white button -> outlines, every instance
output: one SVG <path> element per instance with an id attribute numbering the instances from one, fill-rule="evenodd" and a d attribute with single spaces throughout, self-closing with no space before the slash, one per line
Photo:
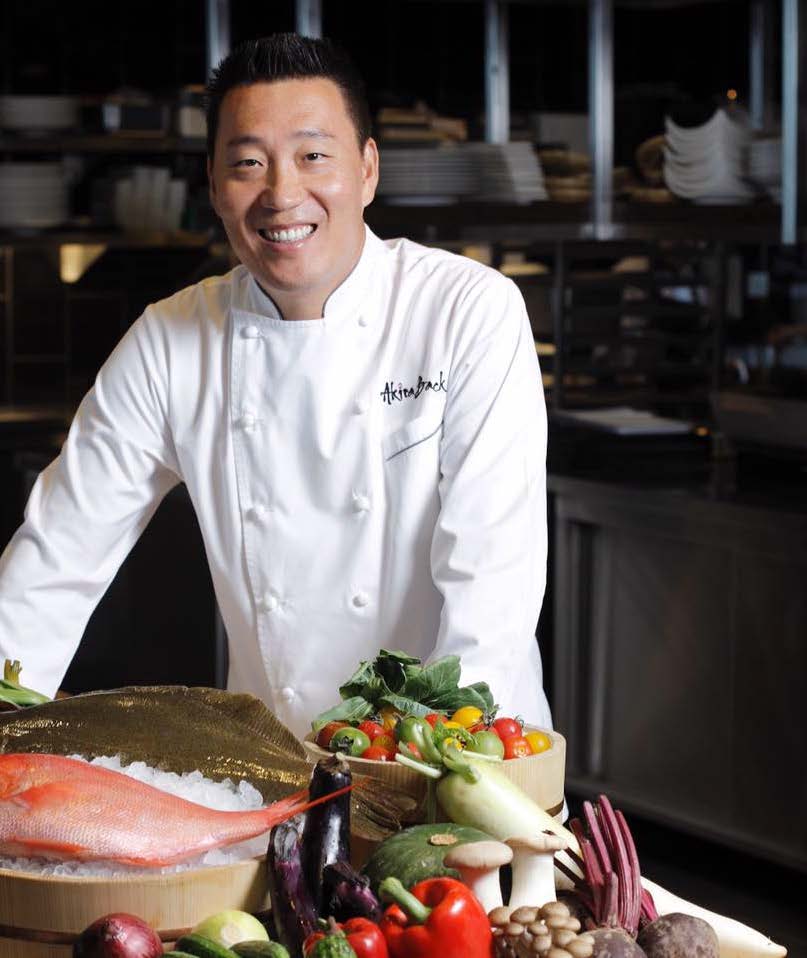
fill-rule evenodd
<path id="1" fill-rule="evenodd" d="M 241 426 L 246 430 L 250 430 L 254 429 L 256 422 L 256 417 L 251 413 L 247 412 L 242 415 L 241 420 Z"/>
<path id="2" fill-rule="evenodd" d="M 254 339 L 259 338 L 260 332 L 257 326 L 253 325 L 249 325 L 244 327 L 242 331 L 242 337 L 249 339 Z"/>
<path id="3" fill-rule="evenodd" d="M 353 596 L 352 601 L 353 605 L 358 608 L 362 608 L 367 606 L 370 602 L 370 598 L 368 594 L 364 592 L 358 592 Z"/>
<path id="4" fill-rule="evenodd" d="M 362 327 L 366 327 L 368 324 L 368 319 L 364 316 L 360 316 L 358 319 L 358 324 Z"/>
<path id="5" fill-rule="evenodd" d="M 363 397 L 360 397 L 355 400 L 354 409 L 357 414 L 362 414 L 366 413 L 369 407 L 369 403 L 367 399 Z"/>
<path id="6" fill-rule="evenodd" d="M 365 512 L 370 510 L 371 506 L 371 501 L 369 497 L 363 494 L 353 495 L 353 507 L 356 512 Z"/>
<path id="7" fill-rule="evenodd" d="M 275 611 L 278 607 L 279 603 L 277 597 L 271 594 L 266 594 L 259 599 L 259 607 L 262 611 L 271 612 Z"/>
<path id="8" fill-rule="evenodd" d="M 296 693 L 294 689 L 290 687 L 285 687 L 280 690 L 280 696 L 285 702 L 289 703 L 293 701 L 296 697 Z"/>
<path id="9" fill-rule="evenodd" d="M 258 520 L 264 519 L 270 511 L 269 507 L 262 503 L 257 503 L 251 507 L 250 513 L 252 517 Z"/>

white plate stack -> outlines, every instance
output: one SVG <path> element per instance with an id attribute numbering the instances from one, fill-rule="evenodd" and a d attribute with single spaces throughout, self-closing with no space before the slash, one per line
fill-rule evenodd
<path id="1" fill-rule="evenodd" d="M 476 155 L 479 163 L 480 189 L 479 199 L 496 202 L 523 204 L 546 200 L 547 196 L 541 164 L 530 142 L 516 141 L 502 144 L 475 143 L 468 146 Z"/>
<path id="2" fill-rule="evenodd" d="M 665 117 L 666 144 L 664 151 L 664 179 L 671 192 L 678 196 L 703 204 L 738 204 L 748 202 L 754 198 L 755 192 L 745 178 L 750 131 L 743 119 L 733 119 L 724 109 L 718 109 L 706 123 L 693 127 L 681 127 L 669 117 Z"/>
<path id="3" fill-rule="evenodd" d="M 434 148 L 404 148 L 388 147 L 382 150 L 380 161 L 380 178 L 377 193 L 389 203 L 434 205 L 449 203 L 477 192 L 479 181 L 473 154 L 469 152 L 466 145 L 461 144 Z"/>
<path id="4" fill-rule="evenodd" d="M 42 133 L 73 129 L 78 124 L 79 112 L 79 102 L 76 98 L 64 96 L 28 96 L 8 95 L 0 97 L 0 128 L 25 133 Z"/>
<path id="5" fill-rule="evenodd" d="M 56 162 L 0 162 L 0 228 L 45 228 L 57 226 L 65 222 L 69 216 L 68 193 L 68 181 L 63 164 Z"/>
<path id="6" fill-rule="evenodd" d="M 148 232 L 161 231 L 174 232 L 180 229 L 187 198 L 187 180 L 171 178 L 171 170 L 166 167 L 135 166 L 130 176 L 115 181 L 114 216 L 116 224 L 127 232 Z"/>
<path id="7" fill-rule="evenodd" d="M 749 178 L 777 202 L 781 202 L 781 137 L 762 137 L 751 141 L 749 148 Z"/>

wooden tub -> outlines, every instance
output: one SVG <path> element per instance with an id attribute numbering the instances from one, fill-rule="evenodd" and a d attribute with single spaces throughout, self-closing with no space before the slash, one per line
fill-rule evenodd
<path id="1" fill-rule="evenodd" d="M 74 938 L 95 919 L 114 912 L 124 912 L 138 916 L 154 928 L 166 942 L 172 941 L 206 917 L 221 910 L 232 908 L 259 914 L 269 909 L 265 859 L 256 858 L 225 865 L 163 875 L 129 875 L 117 878 L 93 877 L 42 876 L 0 868 L 0 957 L 5 958 L 71 958 Z"/>

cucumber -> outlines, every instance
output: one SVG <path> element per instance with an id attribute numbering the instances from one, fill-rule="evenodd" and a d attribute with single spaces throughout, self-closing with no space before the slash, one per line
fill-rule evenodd
<path id="1" fill-rule="evenodd" d="M 289 958 L 289 954 L 286 948 L 278 942 L 261 940 L 245 941 L 231 946 L 231 951 L 241 958 Z"/>
<path id="2" fill-rule="evenodd" d="M 181 937 L 175 944 L 175 951 L 184 952 L 196 958 L 232 958 L 232 950 L 198 934 L 190 933 Z"/>
<path id="3" fill-rule="evenodd" d="M 187 952 L 172 949 L 168 954 L 174 958 L 195 958 L 195 956 L 191 955 Z"/>

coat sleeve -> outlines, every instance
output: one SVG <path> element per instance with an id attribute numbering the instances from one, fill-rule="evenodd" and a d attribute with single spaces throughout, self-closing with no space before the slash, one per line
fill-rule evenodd
<path id="1" fill-rule="evenodd" d="M 541 663 L 535 633 L 545 587 L 547 546 L 546 513 L 546 414 L 540 370 L 523 298 L 514 283 L 497 274 L 488 275 L 469 290 L 454 319 L 457 324 L 441 444 L 440 510 L 432 541 L 431 560 L 433 581 L 444 599 L 435 657 L 455 653 L 462 658 L 462 684 L 486 680 L 503 713 L 519 714 L 535 724 L 550 725 L 551 719 L 542 686 Z"/>
<path id="2" fill-rule="evenodd" d="M 27 503 L 24 520 L 0 558 L 0 657 L 21 660 L 23 684 L 53 696 L 70 663 L 89 617 L 165 494 L 178 482 L 178 469 L 170 435 L 167 384 L 168 368 L 164 338 L 155 316 L 148 310 L 125 335 L 99 373 L 93 387 L 82 401 L 59 456 L 39 475 Z"/>

